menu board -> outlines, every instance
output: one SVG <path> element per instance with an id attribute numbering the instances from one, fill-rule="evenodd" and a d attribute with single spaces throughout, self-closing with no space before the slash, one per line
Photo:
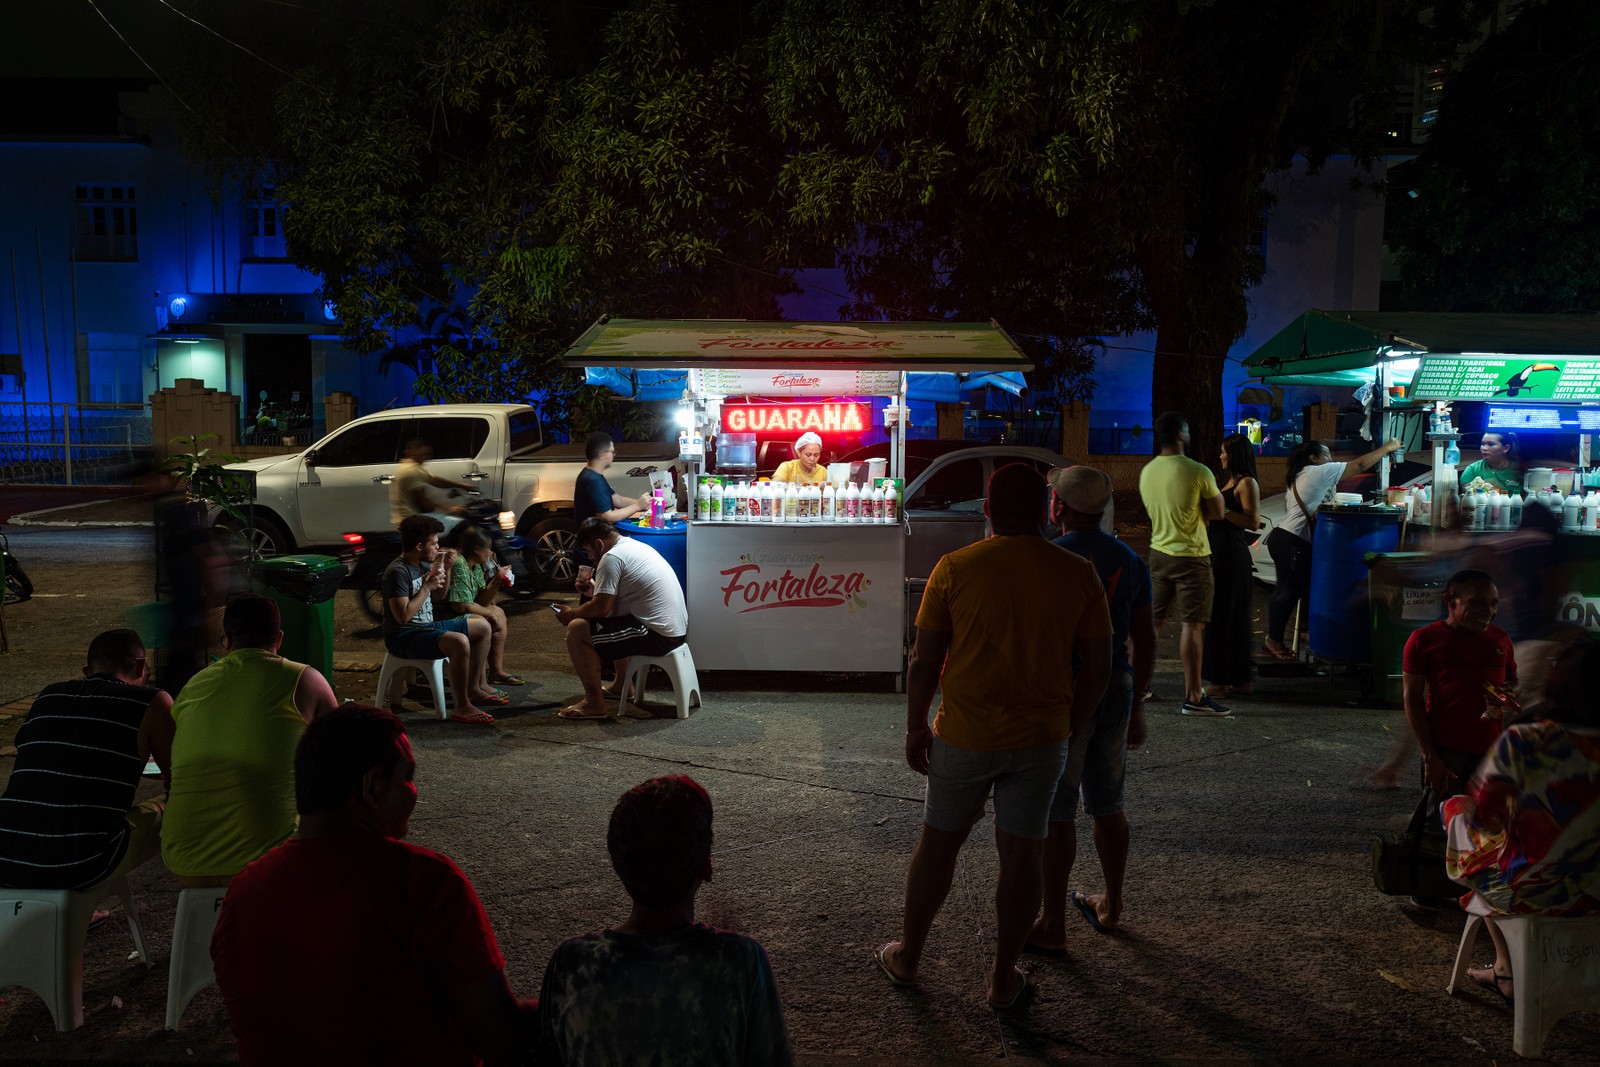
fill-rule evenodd
<path id="1" fill-rule="evenodd" d="M 1581 433 L 1600 433 L 1600 407 L 1584 407 L 1545 405 L 1527 405 L 1489 404 L 1487 408 L 1486 430 L 1570 432 Z"/>
<path id="2" fill-rule="evenodd" d="M 1408 392 L 1416 399 L 1473 400 L 1565 401 L 1576 402 L 1600 400 L 1600 357 L 1557 358 L 1489 355 L 1442 355 L 1424 357 Z"/>

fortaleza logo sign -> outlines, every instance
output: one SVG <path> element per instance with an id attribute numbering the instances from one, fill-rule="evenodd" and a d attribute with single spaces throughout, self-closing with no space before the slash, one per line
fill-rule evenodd
<path id="1" fill-rule="evenodd" d="M 722 410 L 722 427 L 729 432 L 801 432 L 809 430 L 838 433 L 860 433 L 866 431 L 870 416 L 870 406 L 862 403 L 836 402 L 810 404 L 725 405 Z M 783 379 L 786 386 L 798 379 Z"/>
<path id="2" fill-rule="evenodd" d="M 731 337 L 704 338 L 697 343 L 702 350 L 717 349 L 767 351 L 853 351 L 895 349 L 899 344 L 894 340 L 819 338 L 791 338 L 762 340 Z"/>
<path id="3" fill-rule="evenodd" d="M 826 567 L 820 554 L 763 549 L 740 555 L 738 564 L 719 572 L 728 581 L 722 588 L 725 607 L 738 614 L 777 608 L 833 608 L 844 606 L 851 612 L 868 607 L 860 593 L 872 584 L 863 571 L 835 571 Z"/>

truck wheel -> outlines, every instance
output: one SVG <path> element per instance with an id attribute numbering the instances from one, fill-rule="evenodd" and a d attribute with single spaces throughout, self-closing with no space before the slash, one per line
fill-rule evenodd
<path id="1" fill-rule="evenodd" d="M 542 520 L 526 538 L 530 543 L 523 551 L 524 559 L 537 585 L 544 590 L 569 591 L 573 588 L 578 566 L 576 534 L 576 525 L 570 517 L 554 517 Z"/>
<path id="2" fill-rule="evenodd" d="M 249 544 L 250 556 L 251 561 L 284 554 L 292 549 L 293 545 L 286 531 L 274 520 L 258 516 L 255 520 L 254 532 Z M 219 527 L 229 531 L 242 542 L 246 539 L 246 529 L 235 520 L 228 519 L 218 523 Z"/>

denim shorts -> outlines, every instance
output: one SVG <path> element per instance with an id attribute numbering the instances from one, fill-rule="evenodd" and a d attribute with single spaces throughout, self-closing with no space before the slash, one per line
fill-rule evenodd
<path id="1" fill-rule="evenodd" d="M 436 621 L 408 627 L 385 639 L 385 646 L 388 651 L 401 658 L 422 660 L 444 658 L 439 649 L 439 638 L 446 633 L 467 634 L 471 616 L 465 615 L 456 618 Z"/>
<path id="2" fill-rule="evenodd" d="M 1072 822 L 1076 816 L 1080 793 L 1085 813 L 1092 816 L 1117 814 L 1123 810 L 1128 731 L 1131 715 L 1131 675 L 1122 671 L 1114 671 L 1105 694 L 1082 734 L 1069 738 L 1067 760 L 1050 811 L 1050 822 Z"/>
<path id="3" fill-rule="evenodd" d="M 1051 801 L 1066 760 L 1066 744 L 1060 743 L 1033 748 L 987 752 L 964 749 L 946 744 L 936 736 L 932 742 L 923 821 L 936 829 L 952 832 L 966 831 L 982 814 L 986 798 L 993 792 L 996 828 L 1018 838 L 1041 840 L 1047 837 Z"/>

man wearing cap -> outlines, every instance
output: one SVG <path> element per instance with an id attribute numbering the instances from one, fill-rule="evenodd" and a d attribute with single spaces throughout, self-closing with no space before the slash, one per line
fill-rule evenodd
<path id="1" fill-rule="evenodd" d="M 914 984 L 933 921 L 951 886 L 960 850 L 992 792 L 999 871 L 995 894 L 996 936 L 986 995 L 992 1008 L 1011 1008 L 1028 986 L 1028 976 L 1015 967 L 1041 903 L 1041 856 L 1049 828 L 1049 807 L 1066 760 L 1065 739 L 1086 726 L 1102 695 L 1110 668 L 1112 629 L 1102 585 L 1089 562 L 1049 543 L 1039 534 L 1048 512 L 1049 489 L 1043 476 L 1029 463 L 1003 465 L 990 477 L 985 508 L 994 536 L 944 555 L 934 569 L 917 615 L 915 647 L 907 670 L 907 764 L 927 778 L 924 823 L 907 872 L 902 937 L 879 948 L 874 957 L 884 976 L 897 987 Z M 937 690 L 944 698 L 931 727 L 927 716 Z"/>
<path id="2" fill-rule="evenodd" d="M 1152 526 L 1150 560 L 1153 614 L 1158 624 L 1175 615 L 1181 626 L 1179 649 L 1186 695 L 1180 711 L 1183 715 L 1226 716 L 1231 711 L 1204 693 L 1202 674 L 1204 631 L 1212 612 L 1213 580 L 1207 523 L 1224 516 L 1225 506 L 1211 470 L 1183 454 L 1190 437 L 1187 419 L 1179 412 L 1165 412 L 1155 420 L 1154 434 L 1159 453 L 1140 471 L 1139 491 Z"/>
<path id="3" fill-rule="evenodd" d="M 1105 588 L 1113 630 L 1111 675 L 1104 695 L 1088 724 L 1069 738 L 1067 762 L 1053 799 L 1043 865 L 1043 906 L 1028 940 L 1027 951 L 1053 957 L 1065 952 L 1066 905 L 1070 902 L 1096 931 L 1105 932 L 1120 922 L 1129 838 L 1128 823 L 1122 807 L 1127 750 L 1140 747 L 1146 738 L 1142 701 L 1153 671 L 1155 641 L 1149 569 L 1133 550 L 1100 529 L 1100 518 L 1112 495 L 1110 478 L 1098 469 L 1081 465 L 1051 470 L 1052 521 L 1060 524 L 1064 534 L 1053 543 L 1091 561 Z M 1084 811 L 1093 818 L 1093 837 L 1104 879 L 1105 893 L 1092 895 L 1068 889 L 1077 849 L 1075 821 L 1081 792 Z"/>

